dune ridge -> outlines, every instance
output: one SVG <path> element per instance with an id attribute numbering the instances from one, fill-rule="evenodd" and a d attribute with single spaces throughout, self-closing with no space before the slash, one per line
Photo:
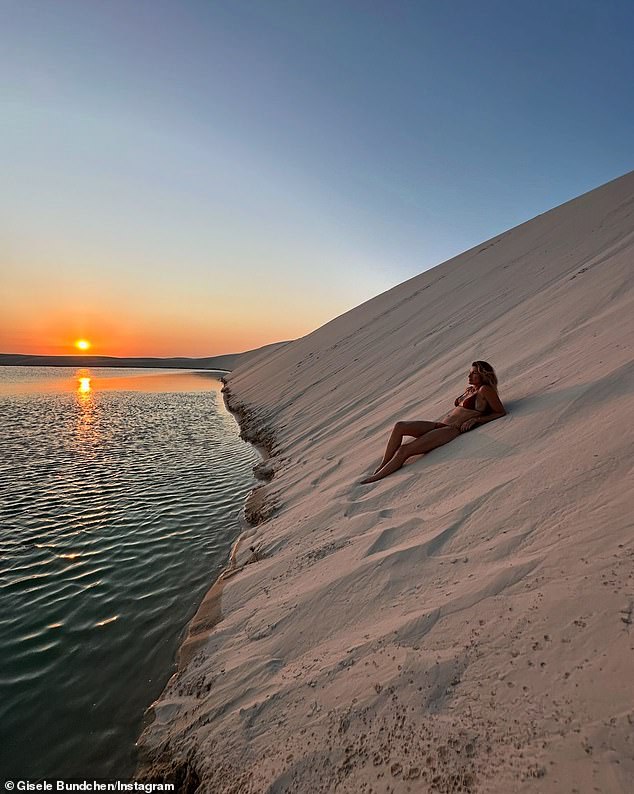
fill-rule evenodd
<path id="1" fill-rule="evenodd" d="M 227 403 L 239 412 L 246 436 L 268 439 L 273 480 L 260 488 L 261 521 L 244 535 L 238 573 L 223 584 L 221 616 L 188 664 L 176 673 L 153 708 L 155 718 L 140 737 L 143 779 L 171 775 L 188 792 L 544 792 L 631 792 L 634 788 L 634 544 L 632 538 L 631 451 L 634 219 L 634 171 L 492 239 L 368 301 L 295 342 L 257 356 L 225 377 Z M 438 419 L 463 390 L 470 361 L 482 358 L 495 365 L 508 416 L 465 434 L 374 485 L 358 484 L 377 465 L 395 420 Z M 258 561 L 241 567 L 252 544 L 259 546 Z"/>

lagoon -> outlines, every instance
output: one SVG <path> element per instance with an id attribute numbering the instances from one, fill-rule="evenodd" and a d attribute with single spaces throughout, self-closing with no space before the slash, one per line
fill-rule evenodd
<path id="1" fill-rule="evenodd" d="M 259 459 L 256 451 L 238 437 L 238 425 L 222 403 L 220 372 L 201 371 L 0 367 L 0 393 L 0 719 L 6 738 L 0 745 L 0 765 L 6 778 L 129 778 L 136 764 L 134 744 L 141 730 L 144 711 L 161 692 L 175 667 L 174 658 L 189 619 L 227 560 L 232 543 L 240 533 L 243 501 L 254 484 L 252 467 Z"/>

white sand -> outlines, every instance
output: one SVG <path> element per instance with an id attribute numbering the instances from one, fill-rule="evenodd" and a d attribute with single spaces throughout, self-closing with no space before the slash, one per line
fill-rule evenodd
<path id="1" fill-rule="evenodd" d="M 276 510 L 242 545 L 237 560 L 246 558 L 249 543 L 260 544 L 263 558 L 225 581 L 221 597 L 222 620 L 204 636 L 197 655 L 172 680 L 155 706 L 156 719 L 141 739 L 158 772 L 174 765 L 208 792 L 544 792 L 634 792 L 634 561 L 632 492 L 634 184 L 633 172 L 489 241 L 380 295 L 294 343 L 253 358 L 229 377 L 230 400 L 248 410 L 248 425 L 277 440 L 271 463 L 276 475 L 263 493 Z M 495 365 L 508 416 L 470 432 L 373 485 L 357 483 L 377 465 L 395 420 L 438 419 L 464 389 L 470 362 L 481 357 Z"/>

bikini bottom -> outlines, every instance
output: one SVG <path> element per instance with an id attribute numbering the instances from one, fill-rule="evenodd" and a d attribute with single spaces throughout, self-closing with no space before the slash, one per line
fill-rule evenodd
<path id="1" fill-rule="evenodd" d="M 456 430 L 460 431 L 460 426 L 451 424 L 448 424 L 440 422 L 436 422 L 435 425 L 435 429 L 452 428 Z"/>

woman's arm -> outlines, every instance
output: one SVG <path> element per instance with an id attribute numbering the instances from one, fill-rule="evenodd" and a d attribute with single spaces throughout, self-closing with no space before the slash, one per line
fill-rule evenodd
<path id="1" fill-rule="evenodd" d="M 489 406 L 493 412 L 487 415 L 483 415 L 469 419 L 460 426 L 460 432 L 467 432 L 477 425 L 486 423 L 500 418 L 507 414 L 506 410 L 500 400 L 496 390 L 489 386 L 483 386 L 479 388 L 479 393 L 484 396 Z"/>
<path id="2" fill-rule="evenodd" d="M 481 387 L 480 392 L 485 398 L 492 412 L 490 414 L 481 416 L 476 418 L 477 424 L 482 424 L 493 421 L 506 415 L 507 412 L 502 403 L 496 390 L 490 386 L 486 385 Z"/>

